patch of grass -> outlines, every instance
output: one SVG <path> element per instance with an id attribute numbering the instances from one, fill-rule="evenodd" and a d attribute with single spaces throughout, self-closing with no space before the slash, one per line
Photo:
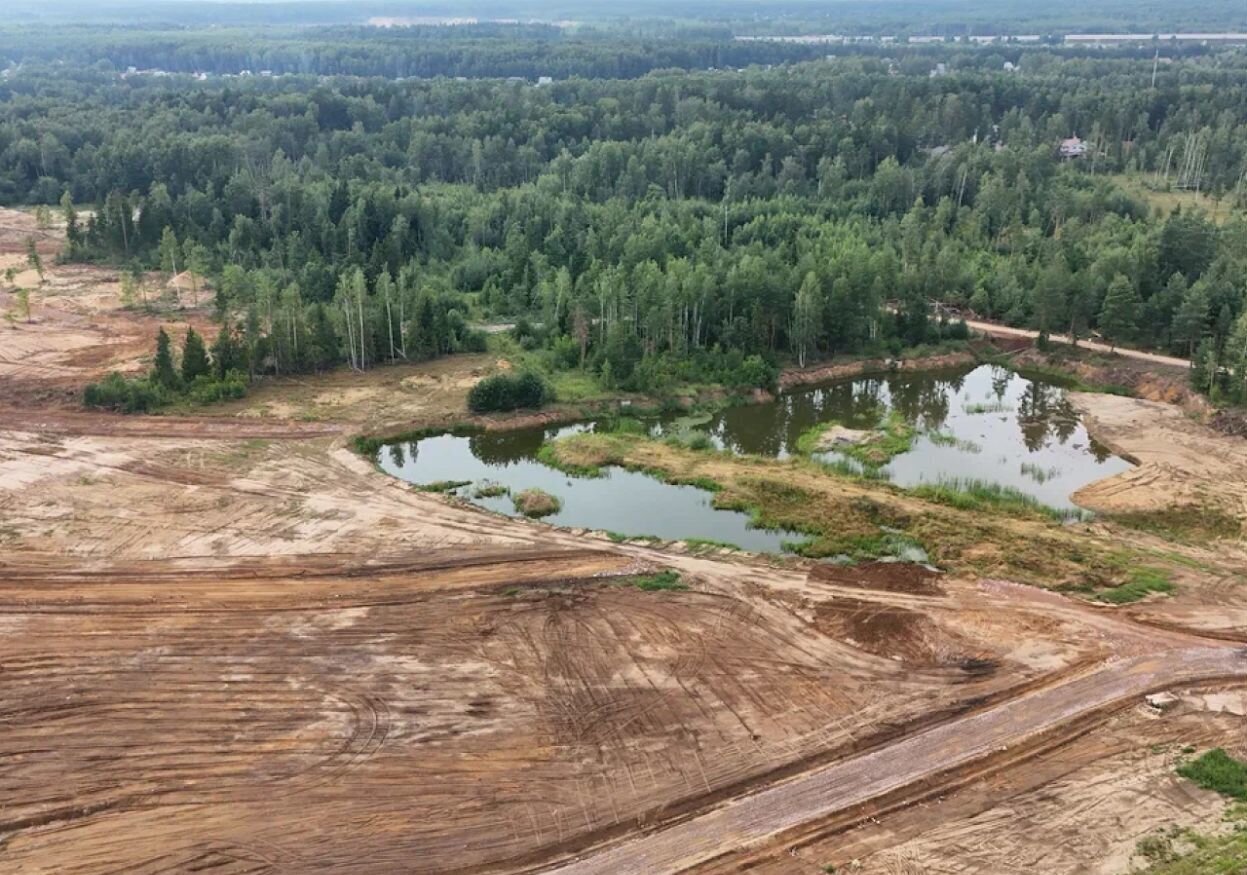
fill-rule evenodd
<path id="1" fill-rule="evenodd" d="M 1112 181 L 1131 195 L 1143 199 L 1154 209 L 1166 214 L 1180 208 L 1185 213 L 1197 208 L 1207 212 L 1214 223 L 1223 224 L 1233 215 L 1233 198 L 1216 198 L 1204 192 L 1175 189 L 1152 176 L 1127 173 L 1119 173 L 1108 176 Z"/>
<path id="2" fill-rule="evenodd" d="M 653 543 L 663 540 L 657 536 L 649 535 L 632 535 L 614 531 L 606 531 L 605 533 L 610 540 L 615 543 L 623 543 L 633 541 L 641 541 Z"/>
<path id="3" fill-rule="evenodd" d="M 1046 505 L 1034 497 L 1011 486 L 970 478 L 944 478 L 932 484 L 922 484 L 909 490 L 915 496 L 967 511 L 995 510 L 1006 512 L 1039 514 L 1058 521 L 1088 519 L 1090 514 L 1079 509 L 1056 508 Z"/>
<path id="4" fill-rule="evenodd" d="M 628 578 L 624 581 L 625 584 L 647 592 L 670 591 L 685 591 L 690 588 L 682 581 L 679 573 L 670 569 L 652 574 L 636 576 Z"/>
<path id="5" fill-rule="evenodd" d="M 841 451 L 844 455 L 862 462 L 865 466 L 877 468 L 884 466 L 894 458 L 912 449 L 917 433 L 913 426 L 907 422 L 900 413 L 893 411 L 884 419 L 876 433 L 862 443 L 850 446 Z"/>
<path id="6" fill-rule="evenodd" d="M 445 480 L 416 485 L 415 487 L 418 491 L 434 493 L 446 493 L 454 491 L 462 487 L 470 485 L 472 481 L 467 481 Z"/>
<path id="7" fill-rule="evenodd" d="M 1152 511 L 1139 511 L 1113 514 L 1110 519 L 1118 524 L 1178 542 L 1198 544 L 1216 540 L 1240 538 L 1243 533 L 1243 526 L 1239 519 L 1217 508 L 1201 506 L 1181 506 Z"/>
<path id="8" fill-rule="evenodd" d="M 1220 748 L 1214 748 L 1195 759 L 1178 766 L 1177 773 L 1203 788 L 1213 790 L 1228 797 L 1241 801 L 1247 801 L 1247 764 L 1233 758 Z"/>
<path id="9" fill-rule="evenodd" d="M 600 420 L 595 427 L 598 432 L 617 434 L 629 434 L 645 436 L 649 434 L 649 427 L 639 419 L 621 416 L 609 419 Z"/>
<path id="10" fill-rule="evenodd" d="M 1149 843 L 1147 847 L 1138 849 L 1151 865 L 1142 872 L 1146 875 L 1241 875 L 1247 871 L 1247 805 L 1239 802 L 1230 806 L 1223 815 L 1223 820 L 1232 827 L 1227 833 L 1215 836 L 1205 836 L 1173 826 L 1168 832 L 1169 847 L 1165 848 L 1163 842 Z M 1147 855 L 1146 850 L 1162 850 L 1155 856 Z M 1175 840 L 1179 840 L 1182 847 L 1175 847 Z"/>
<path id="11" fill-rule="evenodd" d="M 515 509 L 525 516 L 532 518 L 540 518 L 554 514 L 560 511 L 562 507 L 562 501 L 557 497 L 537 488 L 529 488 L 513 495 L 512 499 Z"/>
<path id="12" fill-rule="evenodd" d="M 721 484 L 711 478 L 699 476 L 687 477 L 676 476 L 663 473 L 660 478 L 671 484 L 689 486 L 714 493 L 718 492 L 723 488 Z M 653 475 L 654 469 L 648 469 L 644 472 Z"/>
<path id="13" fill-rule="evenodd" d="M 682 441 L 682 445 L 689 449 L 696 451 L 708 451 L 716 449 L 713 441 L 708 434 L 701 432 L 694 432 L 686 440 Z"/>
<path id="14" fill-rule="evenodd" d="M 1189 834 L 1185 837 L 1191 849 L 1182 853 L 1173 848 L 1164 858 L 1148 861 L 1153 864 L 1139 875 L 1241 875 L 1247 871 L 1247 825 L 1240 823 L 1235 826 L 1239 831 L 1227 836 L 1208 837 Z"/>
<path id="15" fill-rule="evenodd" d="M 543 464 L 572 476 L 586 478 L 599 478 L 606 475 L 602 465 L 590 462 L 584 463 L 570 460 L 561 452 L 573 438 L 581 436 L 577 435 L 554 442 L 543 443 L 536 455 L 537 460 Z"/>
<path id="16" fill-rule="evenodd" d="M 982 452 L 982 446 L 973 441 L 959 438 L 950 432 L 936 431 L 928 431 L 925 435 L 934 446 L 954 447 L 963 452 L 977 454 Z"/>
<path id="17" fill-rule="evenodd" d="M 1161 834 L 1153 834 L 1140 839 L 1136 844 L 1136 854 L 1153 863 L 1171 862 L 1177 858 L 1173 845 L 1173 840 L 1168 836 Z"/>
<path id="18" fill-rule="evenodd" d="M 1097 600 L 1111 604 L 1120 605 L 1136 602 L 1153 593 L 1170 594 L 1176 589 L 1168 572 L 1155 568 L 1143 567 L 1132 570 L 1128 580 L 1119 586 L 1099 592 L 1095 596 Z"/>
<path id="19" fill-rule="evenodd" d="M 911 450 L 917 435 L 915 428 L 897 411 L 892 411 L 880 421 L 873 432 L 859 443 L 843 445 L 827 452 L 833 452 L 842 458 L 857 461 L 863 470 L 882 468 L 895 457 Z M 795 442 L 796 452 L 807 456 L 824 451 L 818 447 L 823 435 L 838 423 L 828 422 L 816 425 L 803 432 Z"/>
<path id="20" fill-rule="evenodd" d="M 510 490 L 507 486 L 494 482 L 485 482 L 477 485 L 472 493 L 475 498 L 487 498 L 500 497 L 509 494 Z"/>
<path id="21" fill-rule="evenodd" d="M 692 537 L 683 539 L 684 543 L 689 550 L 694 551 L 726 549 L 738 551 L 742 549 L 734 543 L 712 539 Z"/>
<path id="22" fill-rule="evenodd" d="M 555 396 L 562 401 L 570 403 L 578 403 L 603 400 L 615 397 L 618 394 L 603 387 L 593 373 L 587 370 L 566 370 L 546 371 L 545 374 L 554 391 Z"/>
<path id="23" fill-rule="evenodd" d="M 864 465 L 854 460 L 843 458 L 817 459 L 816 461 L 823 471 L 840 476 L 860 480 L 878 482 L 890 480 L 890 471 L 885 467 L 879 467 Z"/>

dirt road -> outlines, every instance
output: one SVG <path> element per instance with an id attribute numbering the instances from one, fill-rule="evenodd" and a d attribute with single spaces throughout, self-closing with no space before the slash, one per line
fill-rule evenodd
<path id="1" fill-rule="evenodd" d="M 1108 662 L 1083 675 L 909 737 L 879 750 L 817 769 L 661 831 L 619 844 L 568 864 L 545 870 L 553 875 L 619 875 L 681 872 L 735 848 L 747 845 L 969 763 L 1105 707 L 1172 685 L 1225 677 L 1247 677 L 1247 652 L 1241 648 L 1195 647 L 1144 657 Z"/>
<path id="2" fill-rule="evenodd" d="M 1097 352 L 1112 353 L 1126 357 L 1170 367 L 1186 369 L 1190 367 L 1189 361 L 1180 358 L 1114 346 L 1080 338 L 1077 345 L 1084 349 Z M 1033 339 L 1039 337 L 1039 332 L 1032 330 L 1015 328 L 988 322 L 967 320 L 966 324 L 970 329 L 990 336 L 1007 337 L 1019 337 Z M 1071 340 L 1067 335 L 1051 334 L 1050 341 L 1060 344 L 1072 344 Z"/>
<path id="3" fill-rule="evenodd" d="M 1233 647 L 1194 639 L 1183 628 L 1247 637 L 1247 619 L 1223 545 L 1194 559 L 1176 597 L 1117 611 L 1003 580 L 998 554 L 1072 543 L 1075 533 L 1042 522 L 969 520 L 956 543 L 992 573 L 891 566 L 824 567 L 634 543 L 485 514 L 386 478 L 346 444 L 359 429 L 455 420 L 470 386 L 497 363 L 488 355 L 270 383 L 210 416 L 118 417 L 79 409 L 80 386 L 110 369 L 144 369 L 157 325 L 207 317 L 174 306 L 154 315 L 120 309 L 118 275 L 96 266 L 54 265 L 36 297 L 35 319 L 4 331 L 0 368 L 0 871 L 8 872 L 421 873 L 530 871 L 656 873 L 684 869 L 736 849 L 780 849 L 777 873 L 806 872 L 787 854 L 791 839 L 861 815 L 856 803 L 948 789 L 946 771 L 988 773 L 1050 787 L 1032 766 L 1038 744 L 1130 713 L 1191 745 L 1233 747 L 1242 725 L 1185 714 L 1186 728 L 1114 705 L 1162 685 L 1247 673 Z M 1241 496 L 1247 460 L 1180 415 L 1126 399 L 1096 410 L 1105 438 L 1133 453 L 1164 489 L 1120 481 L 1133 496 L 1189 491 Z M 1153 792 L 1172 765 L 1147 773 L 1122 767 L 1139 795 L 1101 787 L 1072 818 L 1103 844 L 1067 854 L 1063 866 L 1027 865 L 1024 852 L 974 871 L 1080 873 L 1137 843 L 1119 813 Z M 894 507 L 928 527 L 937 509 L 916 499 L 838 480 L 811 493 L 824 509 Z M 627 584 L 629 575 L 662 567 L 680 570 L 688 590 L 651 593 Z M 1030 849 L 1050 847 L 1057 832 L 1049 816 L 1020 831 L 1009 816 L 1000 828 Z M 923 835 L 973 818 L 918 804 L 905 809 Z M 962 866 L 967 853 L 952 838 L 927 858 Z M 1186 826 L 1219 822 L 1219 808 L 1184 809 Z M 6 239 L 0 210 L 0 261 L 23 257 Z M 1132 727 L 1122 749 L 1153 748 Z M 1104 544 L 1088 540 L 1075 569 Z M 1162 806 L 1149 823 L 1176 823 Z"/>

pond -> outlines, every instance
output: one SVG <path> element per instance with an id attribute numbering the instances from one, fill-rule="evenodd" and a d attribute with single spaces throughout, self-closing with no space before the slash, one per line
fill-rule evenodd
<path id="1" fill-rule="evenodd" d="M 1130 464 L 1090 438 L 1061 387 L 990 364 L 952 371 L 903 373 L 795 389 L 780 395 L 774 403 L 725 409 L 703 426 L 718 449 L 781 458 L 794 454 L 799 436 L 818 423 L 836 422 L 853 429 L 870 429 L 887 413 L 894 412 L 920 432 L 911 449 L 891 460 L 882 470 L 889 480 L 907 488 L 925 483 L 981 481 L 1014 488 L 1053 508 L 1074 509 L 1070 496 L 1084 485 L 1129 469 Z"/>
<path id="2" fill-rule="evenodd" d="M 472 481 L 472 485 L 454 489 L 454 493 L 492 511 L 518 517 L 510 495 L 475 496 L 477 483 L 495 483 L 508 487 L 513 494 L 529 488 L 539 488 L 563 501 L 560 511 L 542 518 L 547 523 L 615 532 L 634 536 L 649 535 L 670 540 L 696 539 L 722 542 L 755 552 L 782 552 L 785 542 L 806 540 L 799 533 L 753 528 L 747 513 L 713 508 L 713 492 L 691 486 L 668 484 L 647 475 L 611 466 L 601 478 L 574 477 L 538 462 L 537 453 L 543 441 L 593 428 L 589 425 L 545 429 L 531 429 L 460 436 L 446 434 L 383 447 L 378 459 L 384 471 L 412 483 L 427 484 L 442 481 Z"/>
<path id="3" fill-rule="evenodd" d="M 1012 487 L 1053 508 L 1074 509 L 1070 494 L 1088 483 L 1126 470 L 1130 465 L 1090 439 L 1061 387 L 995 366 L 985 365 L 956 371 L 901 373 L 789 390 L 768 403 L 731 407 L 697 424 L 717 448 L 784 459 L 795 452 L 798 438 L 813 426 L 834 421 L 853 429 L 868 429 L 893 412 L 919 432 L 910 449 L 888 462 L 880 474 L 905 488 L 927 483 L 978 481 Z M 560 498 L 563 506 L 544 520 L 553 524 L 677 540 L 696 539 L 729 543 L 756 552 L 778 552 L 802 535 L 751 528 L 748 514 L 712 507 L 713 493 L 696 487 L 668 484 L 641 473 L 610 467 L 600 479 L 572 476 L 542 464 L 536 454 L 544 441 L 595 428 L 595 422 L 558 428 L 541 428 L 463 436 L 446 434 L 385 446 L 377 459 L 385 472 L 415 484 L 469 480 L 454 493 L 488 510 L 517 516 L 510 495 L 477 496 L 480 483 L 499 484 L 514 492 L 536 487 Z M 672 417 L 649 423 L 655 437 L 689 425 Z"/>

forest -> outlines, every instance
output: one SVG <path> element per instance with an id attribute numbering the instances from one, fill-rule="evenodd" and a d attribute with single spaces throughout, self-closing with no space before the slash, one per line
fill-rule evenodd
<path id="1" fill-rule="evenodd" d="M 1241 401 L 1247 376 L 1247 225 L 1241 212 L 1247 155 L 1247 57 L 1236 51 L 1199 51 L 1159 60 L 1136 51 L 897 46 L 889 57 L 876 51 L 738 70 L 669 70 L 561 76 L 540 85 L 503 79 L 286 76 L 196 80 L 188 76 L 120 76 L 106 65 L 24 64 L 0 80 L 0 202 L 57 205 L 69 224 L 66 259 L 207 276 L 219 318 L 239 347 L 236 369 L 249 375 L 377 365 L 483 348 L 480 321 L 515 321 L 514 339 L 544 372 L 583 371 L 605 386 L 658 394 L 688 381 L 765 387 L 780 367 L 842 355 L 887 353 L 964 336 L 964 326 L 933 317 L 933 304 L 1006 323 L 1194 356 L 1203 390 Z M 1161 210 L 1125 178 L 1233 208 L 1222 221 L 1196 209 Z M 420 44 L 486 67 L 500 44 L 441 36 Z M 605 39 L 578 45 L 607 70 L 618 63 L 619 44 Z M 1058 147 L 1076 135 L 1084 150 L 1070 159 Z"/>

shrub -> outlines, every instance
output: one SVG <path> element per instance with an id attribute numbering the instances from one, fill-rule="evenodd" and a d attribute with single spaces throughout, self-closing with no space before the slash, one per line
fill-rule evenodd
<path id="1" fill-rule="evenodd" d="M 189 399 L 195 404 L 207 404 L 244 397 L 247 390 L 247 378 L 238 370 L 230 370 L 221 380 L 203 373 L 194 379 L 187 392 Z"/>
<path id="2" fill-rule="evenodd" d="M 128 379 L 118 372 L 110 372 L 102 381 L 88 385 L 84 391 L 84 403 L 88 406 L 128 413 L 140 413 L 155 409 L 168 402 L 168 397 L 161 388 L 146 378 Z"/>
<path id="3" fill-rule="evenodd" d="M 537 518 L 548 516 L 556 513 L 563 507 L 560 499 L 540 489 L 531 488 L 522 491 L 512 496 L 512 500 L 516 510 L 528 517 Z"/>
<path id="4" fill-rule="evenodd" d="M 502 412 L 525 408 L 538 408 L 552 399 L 552 392 L 540 377 L 530 372 L 526 372 L 515 375 L 498 374 L 484 378 L 470 390 L 467 401 L 469 409 L 475 413 Z"/>

